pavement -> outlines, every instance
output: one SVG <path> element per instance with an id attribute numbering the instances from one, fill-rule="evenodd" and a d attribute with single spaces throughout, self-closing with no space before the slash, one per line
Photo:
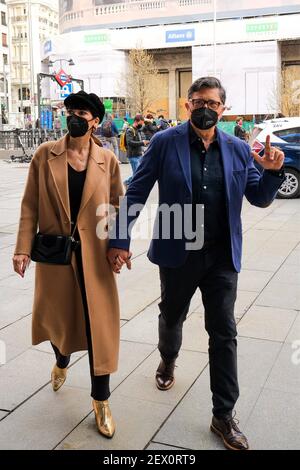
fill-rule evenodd
<path id="1" fill-rule="evenodd" d="M 91 405 L 88 360 L 86 350 L 73 354 L 66 383 L 57 393 L 52 392 L 50 374 L 54 361 L 54 355 L 47 342 L 34 347 L 31 344 L 31 312 L 33 293 L 34 268 L 33 263 L 23 280 L 13 273 L 11 260 L 15 243 L 20 204 L 28 168 L 28 164 L 10 164 L 0 160 L 0 348 L 6 349 L 6 363 L 0 366 L 0 449 L 73 449 L 122 450 L 223 449 L 221 442 L 209 429 L 211 418 L 211 394 L 209 386 L 207 339 L 203 321 L 203 308 L 199 291 L 193 298 L 188 318 L 185 323 L 183 344 L 176 368 L 176 384 L 170 391 L 162 392 L 155 387 L 154 376 L 159 360 L 157 348 L 157 321 L 160 290 L 157 266 L 150 263 L 146 255 L 149 240 L 133 240 L 133 266 L 131 271 L 124 269 L 118 277 L 121 309 L 121 345 L 119 369 L 111 378 L 112 392 L 110 402 L 117 429 L 113 439 L 107 440 L 97 432 Z M 300 200 L 277 200 L 270 207 L 263 209 L 252 207 L 246 200 L 243 207 L 243 269 L 239 277 L 238 294 L 235 311 L 238 328 L 238 360 L 240 395 L 236 408 L 239 425 L 247 436 L 252 449 L 300 449 Z M 149 220 L 143 213 L 135 228 L 136 234 Z M 122 164 L 121 170 L 124 179 L 130 173 L 129 165 Z M 148 203 L 156 203 L 157 188 L 153 189 Z"/>

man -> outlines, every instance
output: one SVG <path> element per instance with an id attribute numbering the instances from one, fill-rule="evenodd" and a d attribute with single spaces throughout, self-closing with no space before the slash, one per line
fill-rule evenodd
<path id="1" fill-rule="evenodd" d="M 119 160 L 118 134 L 118 129 L 112 118 L 112 117 L 109 113 L 106 120 L 102 123 L 101 128 L 101 133 L 102 135 L 109 144 L 111 149 Z"/>
<path id="2" fill-rule="evenodd" d="M 158 129 L 155 122 L 154 123 L 154 118 L 152 114 L 147 114 L 144 121 L 144 125 L 141 131 L 145 138 L 150 141 L 153 136 L 158 130 Z"/>
<path id="3" fill-rule="evenodd" d="M 133 177 L 136 172 L 141 160 L 143 153 L 144 147 L 148 146 L 149 140 L 142 140 L 141 130 L 144 125 L 144 118 L 141 114 L 137 114 L 134 119 L 133 124 L 126 129 L 126 138 L 127 156 L 131 165 L 132 171 L 132 175 L 124 181 L 125 188 L 127 189 Z"/>
<path id="4" fill-rule="evenodd" d="M 136 203 L 144 204 L 155 182 L 159 184 L 159 204 L 178 204 L 182 207 L 191 204 L 193 227 L 200 227 L 197 223 L 198 206 L 204 210 L 204 231 L 204 245 L 195 249 L 187 245 L 187 237 L 164 239 L 160 237 L 152 240 L 148 256 L 151 261 L 159 265 L 161 284 L 161 296 L 159 322 L 159 350 L 162 358 L 156 373 L 156 385 L 161 390 L 168 390 L 174 385 L 174 366 L 182 343 L 182 326 L 188 312 L 190 301 L 198 286 L 201 290 L 205 314 L 205 327 L 209 336 L 209 357 L 213 412 L 211 430 L 221 437 L 226 447 L 235 450 L 249 449 L 247 439 L 237 426 L 232 413 L 239 394 L 237 375 L 237 348 L 234 310 L 237 288 L 237 274 L 240 270 L 242 238 L 241 211 L 244 193 L 250 203 L 259 207 L 266 207 L 271 204 L 284 178 L 282 167 L 285 154 L 271 146 L 268 138 L 264 157 L 260 158 L 246 143 L 219 130 L 216 126 L 225 108 L 226 93 L 218 78 L 204 77 L 195 81 L 189 89 L 186 105 L 189 121 L 154 136 L 139 168 L 127 192 L 127 209 L 125 198 L 121 205 L 120 214 L 116 221 L 119 230 L 123 211 L 127 212 Z M 118 236 L 110 240 L 108 258 L 114 271 L 118 273 L 124 263 L 131 269 L 130 234 L 122 238 Z M 253 156 L 265 170 L 260 174 L 253 163 Z M 138 215 L 129 215 L 125 225 L 131 225 Z M 170 234 L 175 230 L 171 223 Z"/>
<path id="5" fill-rule="evenodd" d="M 240 116 L 236 121 L 236 125 L 234 129 L 234 135 L 242 140 L 246 140 L 246 132 L 244 128 L 243 127 L 243 120 Z"/>
<path id="6" fill-rule="evenodd" d="M 161 131 L 168 129 L 170 127 L 168 122 L 164 117 L 164 115 L 160 115 L 159 117 L 158 115 L 158 130 Z"/>

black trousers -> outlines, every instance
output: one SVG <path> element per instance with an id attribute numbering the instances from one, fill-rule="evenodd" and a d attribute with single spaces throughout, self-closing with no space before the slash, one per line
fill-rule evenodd
<path id="1" fill-rule="evenodd" d="M 102 401 L 108 399 L 110 395 L 110 386 L 109 388 L 110 374 L 98 376 L 94 375 L 93 361 L 92 344 L 92 340 L 91 335 L 87 301 L 85 287 L 82 261 L 81 250 L 79 247 L 75 252 L 79 276 L 80 285 L 84 310 L 86 329 L 86 333 L 88 348 L 89 361 L 91 381 L 91 396 L 96 400 Z M 56 362 L 58 367 L 63 368 L 67 367 L 70 361 L 70 355 L 66 356 L 62 355 L 59 351 L 57 347 L 51 343 L 55 353 L 56 357 Z"/>
<path id="2" fill-rule="evenodd" d="M 209 357 L 210 377 L 213 405 L 213 414 L 217 417 L 230 417 L 239 395 L 239 390 L 237 376 L 237 358 L 236 325 L 234 315 L 234 307 L 237 289 L 237 274 L 233 267 L 229 247 L 216 246 L 207 250 L 190 252 L 184 265 L 176 268 L 170 268 L 160 267 L 161 295 L 159 322 L 159 341 L 158 348 L 163 359 L 167 362 L 177 358 L 182 342 L 182 328 L 188 312 L 191 298 L 199 286 L 202 295 L 202 299 L 205 311 L 205 328 L 209 336 Z"/>

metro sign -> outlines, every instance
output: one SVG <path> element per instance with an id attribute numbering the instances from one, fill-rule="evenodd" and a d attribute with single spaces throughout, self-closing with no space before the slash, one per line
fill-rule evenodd
<path id="1" fill-rule="evenodd" d="M 71 78 L 63 69 L 59 69 L 61 70 L 54 76 L 56 80 L 61 87 L 65 86 L 66 84 L 71 82 Z"/>
<path id="2" fill-rule="evenodd" d="M 262 143 L 257 140 L 256 139 L 252 146 L 252 150 L 256 152 L 256 153 L 260 153 L 265 147 Z"/>

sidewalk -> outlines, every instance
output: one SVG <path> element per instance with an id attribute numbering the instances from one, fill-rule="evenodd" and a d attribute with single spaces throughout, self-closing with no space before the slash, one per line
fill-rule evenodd
<path id="1" fill-rule="evenodd" d="M 175 386 L 169 392 L 161 392 L 155 387 L 154 376 L 159 360 L 157 348 L 157 320 L 160 289 L 157 266 L 150 263 L 146 255 L 148 241 L 132 241 L 133 267 L 131 271 L 124 269 L 118 279 L 121 309 L 121 346 L 119 371 L 112 375 L 112 395 L 110 401 L 117 428 L 114 438 L 110 440 L 101 437 L 96 429 L 91 405 L 87 352 L 73 354 L 66 383 L 58 393 L 53 393 L 50 382 L 50 374 L 54 361 L 52 350 L 47 343 L 31 347 L 31 310 L 33 291 L 34 270 L 32 265 L 23 280 L 13 273 L 11 260 L 15 241 L 19 211 L 28 165 L 0 163 L 0 339 L 6 343 L 7 364 L 0 366 L 0 449 L 168 449 L 224 449 L 219 439 L 209 431 L 212 409 L 208 368 L 207 337 L 203 322 L 203 308 L 199 292 L 194 296 L 189 315 L 184 327 L 184 342 L 177 365 Z M 300 449 L 300 199 L 287 201 L 277 200 L 267 209 L 252 208 L 245 200 L 243 214 L 244 247 L 243 270 L 239 277 L 238 296 L 235 312 L 238 324 L 240 398 L 236 409 L 241 428 L 247 436 L 252 449 Z M 129 175 L 129 165 L 121 165 L 123 179 Z M 156 203 L 156 188 L 149 200 Z M 298 350 L 292 348 L 292 342 L 298 340 Z"/>

